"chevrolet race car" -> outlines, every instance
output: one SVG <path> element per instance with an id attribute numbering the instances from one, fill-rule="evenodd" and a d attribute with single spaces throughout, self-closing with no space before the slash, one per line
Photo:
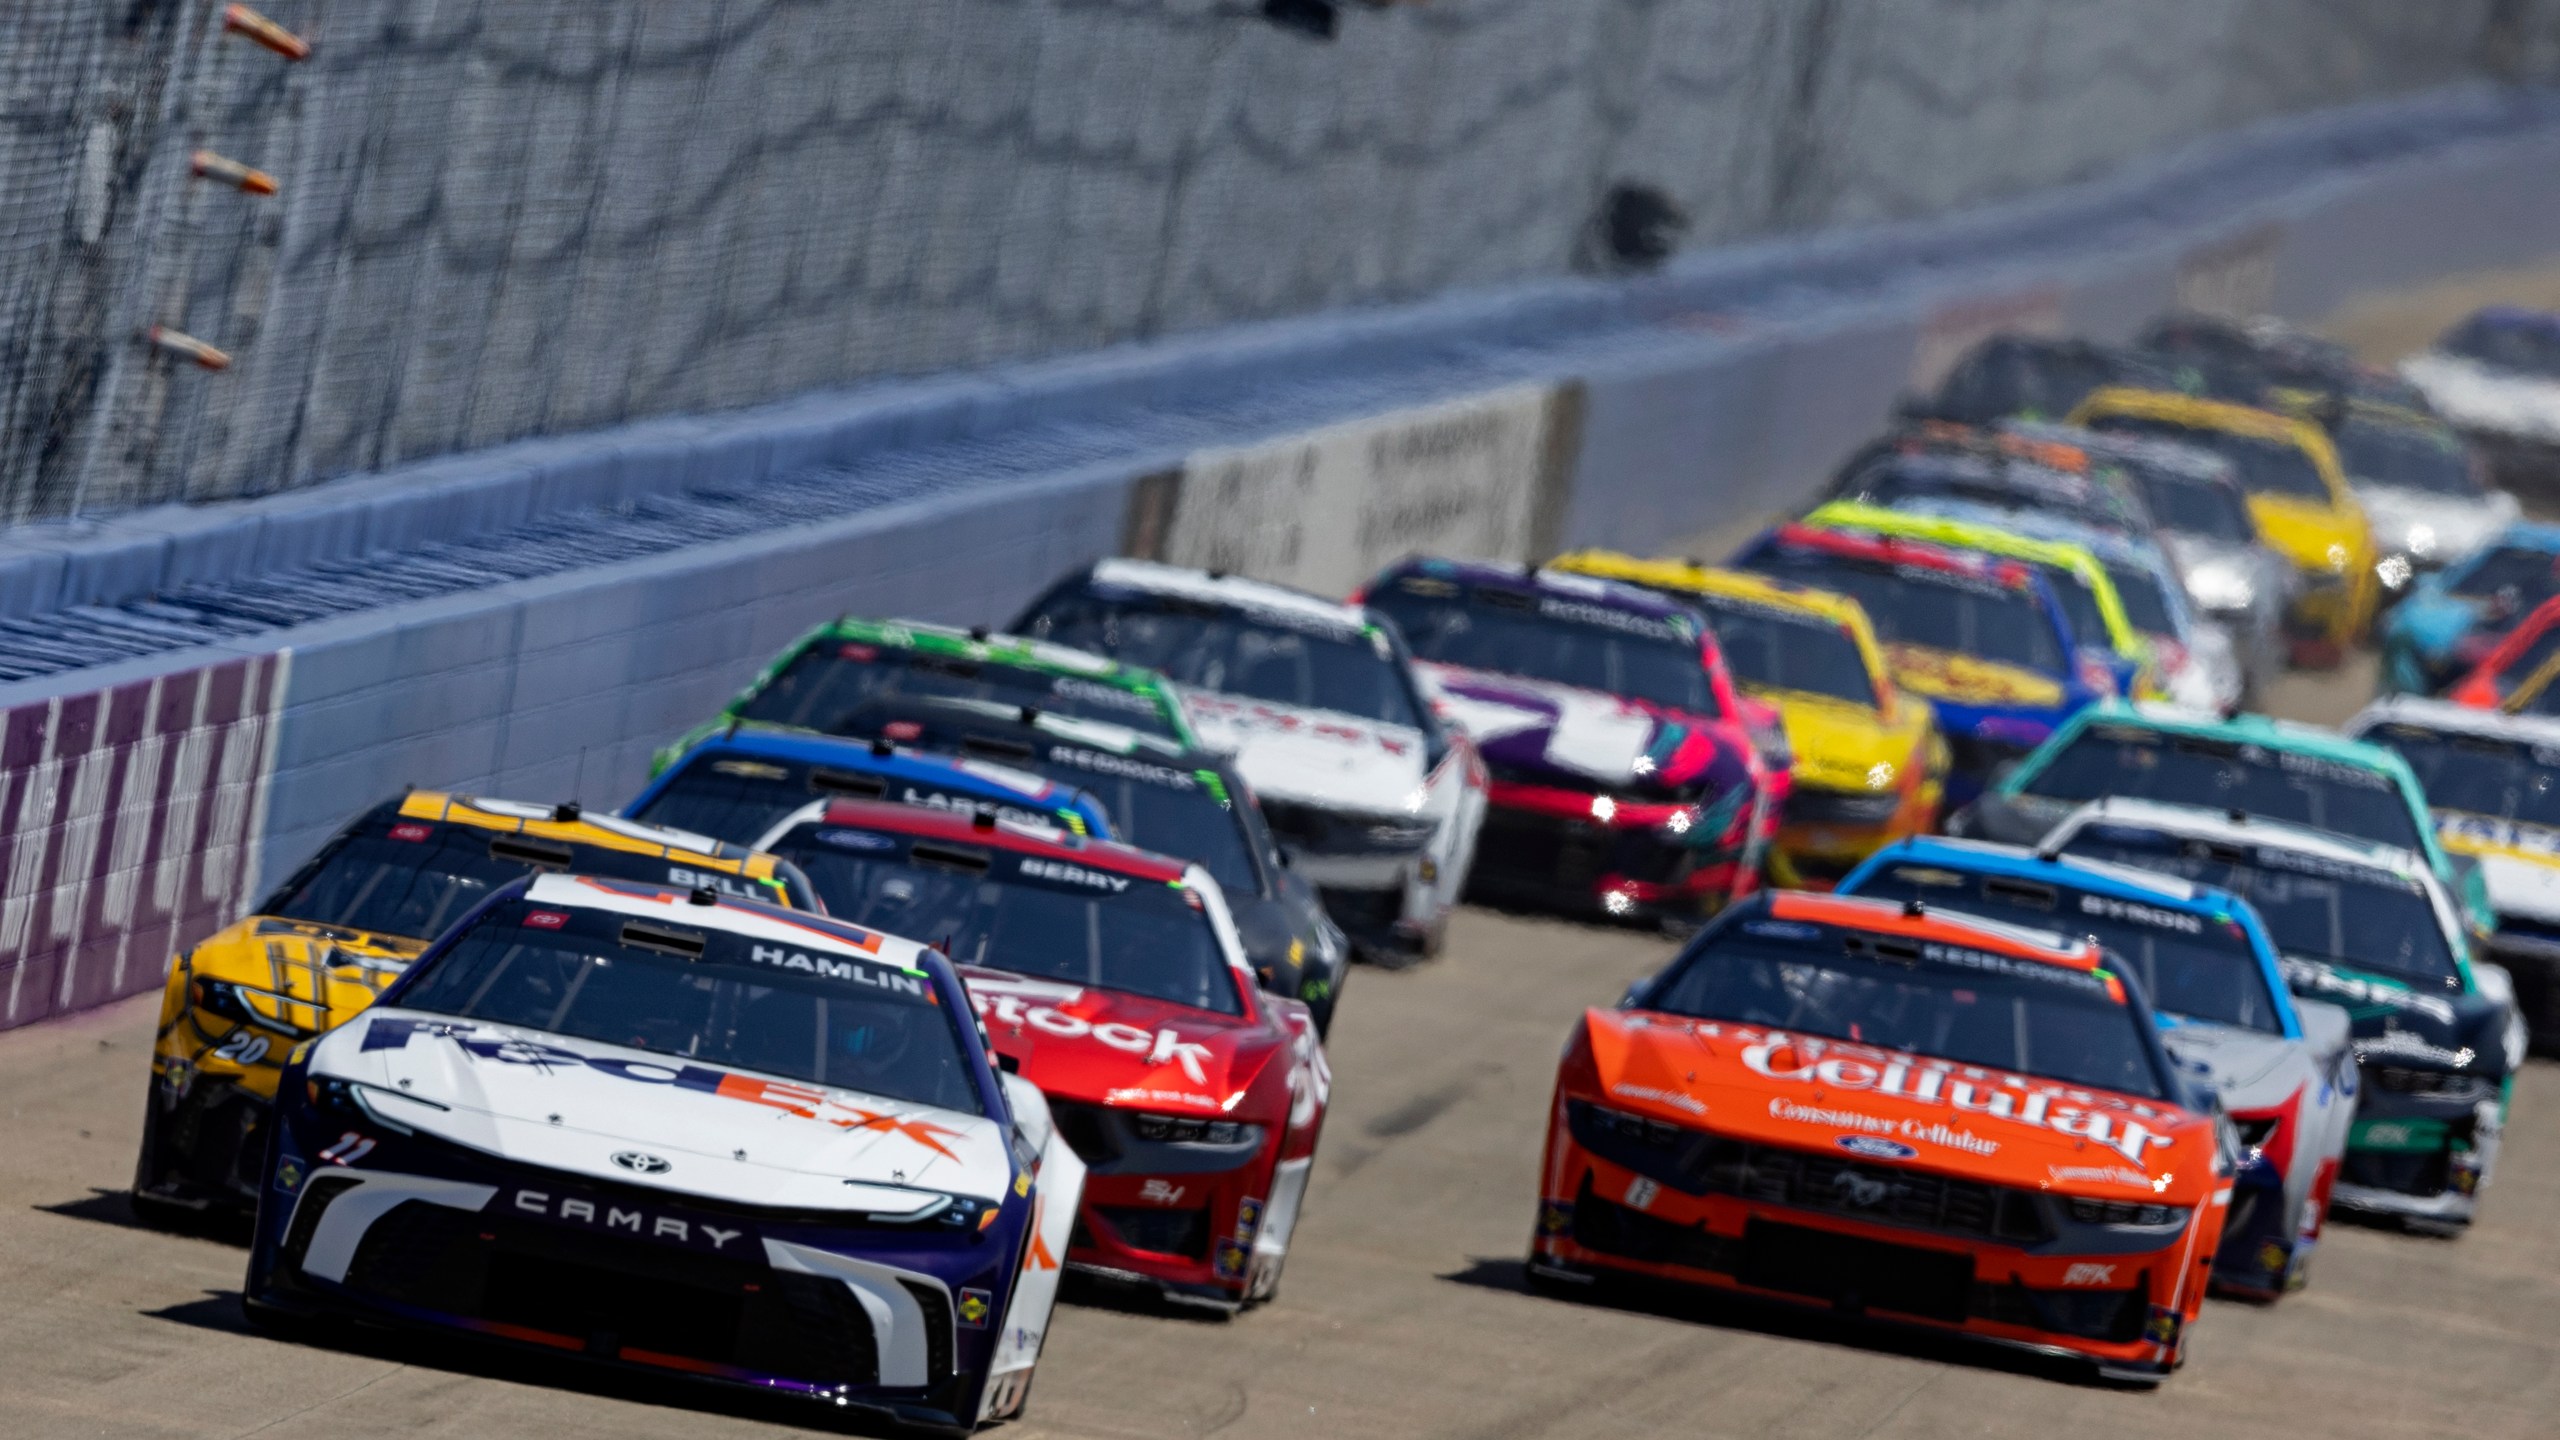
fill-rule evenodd
<path id="1" fill-rule="evenodd" d="M 694 831 L 741 843 L 749 843 L 815 797 L 836 795 L 922 805 L 969 814 L 984 809 L 1007 819 L 1057 825 L 1076 833 L 1111 838 L 1109 817 L 1098 799 L 1080 788 L 993 761 L 903 749 L 884 737 L 864 741 L 734 727 L 699 741 L 665 766 L 622 812 L 632 819 Z"/>
<path id="2" fill-rule="evenodd" d="M 1259 581 L 1140 561 L 1106 560 L 1060 580 L 1016 622 L 1022 633 L 1156 667 L 1181 684 L 1183 703 L 1211 749 L 1230 751 L 1296 868 L 1316 885 L 1330 913 L 1365 958 L 1399 964 L 1437 951 L 1469 873 L 1485 805 L 1485 775 L 1471 739 L 1432 708 L 1396 629 L 1362 607 Z"/>
<path id="3" fill-rule="evenodd" d="M 2489 307 L 2459 323 L 2428 350 L 2401 363 L 2401 373 L 2421 391 L 2439 414 L 2463 431 L 2488 458 L 2493 469 L 2513 483 L 2550 486 L 2560 469 L 2560 315 L 2514 307 Z"/>
<path id="4" fill-rule="evenodd" d="M 1308 1003 L 1321 1034 L 1327 1032 L 1350 965 L 1351 943 L 1327 914 L 1314 887 L 1288 861 L 1231 759 L 1105 722 L 1040 713 L 1025 720 L 1018 709 L 983 701 L 946 699 L 880 702 L 864 707 L 849 728 L 926 751 L 951 753 L 1084 786 L 1108 815 L 1108 829 L 1090 833 L 1201 865 L 1219 882 L 1250 964 L 1264 990 Z"/>
<path id="5" fill-rule="evenodd" d="M 2305 664 L 2334 665 L 2364 632 L 2373 615 L 2379 587 L 2371 526 L 2348 484 L 2333 444 L 2317 426 L 2283 415 L 2250 407 L 2156 392 L 2110 389 L 2092 394 L 2072 416 L 2072 423 L 2111 433 L 2124 433 L 2207 448 L 2231 461 L 2250 497 L 2251 509 L 2264 540 L 2292 563 L 2302 580 L 2286 623 L 2295 658 Z"/>
<path id="6" fill-rule="evenodd" d="M 298 1047 L 285 1074 L 243 1302 L 259 1326 L 327 1336 L 348 1321 L 441 1329 L 548 1355 L 748 1388 L 952 1434 L 1021 1413 L 1048 1326 L 1085 1172 L 1033 1086 L 997 1070 L 950 964 L 911 941 L 714 892 L 547 874 L 505 886 L 433 946 L 368 1014 Z"/>
<path id="7" fill-rule="evenodd" d="M 2335 1005 L 2291 998 L 2276 951 L 2251 905 L 2233 896 L 2150 871 L 1975 842 L 1925 838 L 1885 850 L 1841 884 L 1839 893 L 1924 903 L 1932 912 L 1956 911 L 2088 937 L 2103 946 L 2109 967 L 2138 976 L 2171 1059 L 2209 1081 L 2245 1150 L 2213 1272 L 2217 1287 L 2268 1300 L 2305 1283 L 2347 1144 L 2359 1084 L 2347 1013 Z"/>
<path id="8" fill-rule="evenodd" d="M 955 697 L 993 701 L 1024 709 L 1101 719 L 1190 744 L 1198 742 L 1179 700 L 1162 675 L 1062 646 L 974 629 L 966 632 L 912 621 L 864 621 L 847 617 L 818 627 L 792 644 L 721 713 L 657 754 L 654 770 L 664 770 L 701 740 L 742 723 L 842 734 L 839 722 L 865 704 L 891 697 Z"/>
<path id="9" fill-rule="evenodd" d="M 2078 806 L 2112 796 L 2227 811 L 2310 826 L 2416 853 L 2449 893 L 2474 933 L 2486 935 L 2495 921 L 2478 867 L 2450 855 L 2438 840 L 2424 790 L 2406 763 L 2388 749 L 2347 739 L 2330 730 L 2250 714 L 2220 719 L 2163 707 L 2111 704 L 2079 714 L 1970 807 L 1950 818 L 1948 833 L 2016 845 L 2035 846 Z"/>
<path id="10" fill-rule="evenodd" d="M 2257 909 L 2297 996 L 2341 1006 L 2351 1015 L 2360 1079 L 2356 1116 L 2333 1204 L 2395 1219 L 2411 1229 L 2451 1235 L 2469 1224 L 2492 1177 L 2514 1078 L 2527 1044 L 2508 975 L 2497 965 L 2473 964 L 2455 907 L 2418 857 L 2401 850 L 2283 823 L 2138 800 L 2109 800 L 2083 808 L 2061 824 L 2042 847 L 2050 852 L 2155 870 L 2236 894 Z"/>
<path id="11" fill-rule="evenodd" d="M 169 1226 L 216 1213 L 245 1213 L 253 1207 L 277 1079 L 290 1048 L 363 1010 L 439 934 L 494 891 L 532 870 L 580 872 L 772 900 L 803 911 L 816 908 L 805 877 L 773 857 L 696 834 L 558 807 L 414 791 L 353 820 L 249 916 L 177 956 L 165 984 L 132 1202 L 138 1216 Z"/>
<path id="12" fill-rule="evenodd" d="M 2471 559 L 2419 579 L 2409 597 L 2393 611 L 2382 632 L 2382 686 L 2388 692 L 2432 694 L 2487 658 L 2517 621 L 2560 594 L 2560 524 L 2521 523 L 2509 526 Z"/>
<path id="13" fill-rule="evenodd" d="M 1654 591 L 1583 575 L 1410 558 L 1370 581 L 1360 598 L 1398 626 L 1439 711 L 1468 731 L 1490 776 L 1487 808 L 1469 893 L 1621 918 L 1692 920 L 1754 890 L 1786 793 L 1790 761 L 1776 710 L 1737 692 L 1713 634 L 1693 609 Z"/>
<path id="14" fill-rule="evenodd" d="M 1329 1096 L 1329 1070 L 1307 1006 L 1256 991 L 1216 882 L 1201 868 L 1132 848 L 981 817 L 973 821 L 905 807 L 841 801 L 794 820 L 767 840 L 807 869 L 832 913 L 925 937 L 956 960 L 996 1053 L 1046 1094 L 1060 1130 L 1091 1170 L 1066 1257 L 1070 1269 L 1155 1290 L 1169 1301 L 1230 1311 L 1274 1293 L 1301 1208 Z"/>
<path id="15" fill-rule="evenodd" d="M 1895 685 L 1929 700 L 1951 753 L 1945 801 L 1958 806 L 1970 800 L 2004 762 L 2033 750 L 2062 720 L 2111 691 L 2100 684 L 2104 666 L 2079 664 L 2073 632 L 2049 584 L 2033 567 L 1930 544 L 1795 524 L 1773 530 L 1744 548 L 1732 565 L 1797 585 L 1841 593 L 1857 600 L 1875 626 Z"/>
<path id="16" fill-rule="evenodd" d="M 2405 697 L 2379 700 L 2346 724 L 2346 734 L 2398 752 L 2423 783 L 2440 839 L 2448 851 L 2476 861 L 2497 922 L 2484 948 L 2509 971 L 2532 1044 L 2539 1049 L 2560 1052 L 2560 719 L 2514 716 Z"/>
<path id="17" fill-rule="evenodd" d="M 2086 941 L 1896 903 L 1774 892 L 1731 909 L 1615 1009 L 1588 1010 L 1569 1038 L 1554 1090 L 1529 1267 L 1534 1282 L 1550 1292 L 1625 1277 L 1741 1292 L 1981 1338 L 2089 1362 L 2110 1378 L 2154 1384 L 2181 1363 L 2225 1221 L 2237 1150 L 2164 1053 L 2140 986 Z"/>
<path id="18" fill-rule="evenodd" d="M 1733 680 L 1746 694 L 1779 707 L 1793 766 L 1770 868 L 1786 884 L 1818 883 L 1839 876 L 1881 845 L 1935 825 L 1950 760 L 1931 705 L 1894 684 L 1864 609 L 1852 598 L 1737 571 L 1703 567 L 1684 561 L 1638 559 L 1603 551 L 1583 551 L 1557 558 L 1548 568 L 1626 581 L 1678 596 L 1704 613 Z"/>
<path id="19" fill-rule="evenodd" d="M 2553 701 L 2538 699 L 2549 691 L 2550 660 L 2560 653 L 2560 597 L 2538 604 L 2510 629 L 2469 671 L 2443 691 L 2443 698 L 2459 705 L 2490 710 L 2511 709 L 2531 713 L 2550 713 Z M 2518 691 L 2528 689 L 2536 692 L 2518 699 Z"/>

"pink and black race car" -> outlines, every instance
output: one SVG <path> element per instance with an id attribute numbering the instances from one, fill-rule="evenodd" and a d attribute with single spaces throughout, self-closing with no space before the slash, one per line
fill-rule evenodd
<path id="1" fill-rule="evenodd" d="M 1470 886 L 1479 896 L 1610 916 L 1679 919 L 1703 915 L 1753 891 L 1788 788 L 1791 762 L 1778 712 L 1736 689 L 1711 630 L 1696 612 L 1666 595 L 1623 583 L 1567 573 L 1414 558 L 1385 570 L 1362 594 L 1369 607 L 1398 625 L 1442 713 L 1473 737 L 1491 777 L 1490 802 Z"/>
<path id="2" fill-rule="evenodd" d="M 1197 865 L 1048 827 L 849 799 L 794 816 L 764 840 L 805 867 L 831 916 L 922 941 L 954 959 L 1000 1063 L 1037 1085 L 1089 1174 L 1066 1260 L 1069 1271 L 1154 1289 L 1169 1301 L 1230 1311 L 1273 1294 L 1301 1207 L 1327 1105 L 1331 1076 L 1307 1004 L 1257 991 L 1218 883 Z"/>

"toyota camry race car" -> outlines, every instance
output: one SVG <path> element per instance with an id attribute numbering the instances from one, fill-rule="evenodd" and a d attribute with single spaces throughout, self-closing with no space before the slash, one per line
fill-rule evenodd
<path id="1" fill-rule="evenodd" d="M 2235 1156 L 2163 1051 L 2138 981 L 2112 968 L 2094 943 L 1904 904 L 1776 892 L 1732 908 L 1616 1009 L 1587 1011 L 1568 1040 L 1552 1102 L 1529 1272 L 1546 1289 L 1626 1276 L 1731 1290 L 1965 1334 L 2092 1362 L 2109 1377 L 2154 1383 L 2181 1363 L 2224 1223 Z"/>
<path id="2" fill-rule="evenodd" d="M 922 805 L 965 813 L 987 810 L 1003 818 L 1057 825 L 1074 832 L 1110 838 L 1110 821 L 1098 799 L 1082 789 L 998 762 L 903 749 L 883 736 L 864 741 L 735 727 L 700 741 L 665 767 L 623 810 L 628 817 L 748 844 L 815 797 L 836 795 Z"/>
<path id="3" fill-rule="evenodd" d="M 2560 1052 L 2560 719 L 2520 716 L 2395 696 L 2376 703 L 2347 723 L 2346 734 L 2397 752 L 2419 776 L 2445 849 L 2477 863 L 2497 925 L 2484 948 L 2509 971 L 2534 1048 Z"/>
<path id="4" fill-rule="evenodd" d="M 575 871 L 765 899 L 806 911 L 816 904 L 804 876 L 773 857 L 683 831 L 583 813 L 574 803 L 555 807 L 413 791 L 371 810 L 347 826 L 249 916 L 177 956 L 165 984 L 133 1201 L 137 1215 L 160 1224 L 253 1209 L 270 1105 L 289 1049 L 362 1011 L 432 939 L 496 890 L 532 870 Z"/>
<path id="5" fill-rule="evenodd" d="M 843 801 L 794 818 L 766 840 L 805 867 L 833 914 L 927 938 L 957 962 L 996 1053 L 1046 1094 L 1060 1130 L 1091 1170 L 1066 1257 L 1070 1267 L 1106 1280 L 1148 1286 L 1171 1302 L 1231 1310 L 1274 1293 L 1303 1201 L 1329 1096 L 1329 1070 L 1307 1006 L 1257 991 L 1216 881 L 1201 868 L 1146 852 L 983 816 L 970 821 L 915 808 Z"/>
<path id="6" fill-rule="evenodd" d="M 2043 847 L 2062 854 L 2155 870 L 2231 892 L 2252 904 L 2284 959 L 2287 981 L 2297 996 L 2342 1006 L 2351 1016 L 2361 1077 L 2356 1117 L 2334 1203 L 2395 1219 L 2412 1228 L 2451 1234 L 2469 1223 L 2493 1173 L 2515 1071 L 2524 1060 L 2525 1032 L 2505 970 L 2473 963 L 2453 904 L 2415 855 L 2328 832 L 2208 810 L 2116 799 L 2085 807 L 2059 826 Z"/>
<path id="7" fill-rule="evenodd" d="M 1295 866 L 1316 885 L 1335 921 L 1368 958 L 1395 961 L 1436 952 L 1469 872 L 1485 807 L 1485 773 L 1471 741 L 1431 706 L 1396 629 L 1365 609 L 1278 585 L 1141 561 L 1107 560 L 1064 578 L 1018 619 L 1020 633 L 1154 667 L 1182 685 L 1182 701 L 1209 748 L 1230 751 Z"/>
<path id="8" fill-rule="evenodd" d="M 1737 692 L 1712 633 L 1694 610 L 1653 591 L 1577 574 L 1413 558 L 1383 571 L 1362 593 L 1370 608 L 1397 624 L 1439 708 L 1472 736 L 1490 777 L 1489 805 L 1471 878 L 1472 893 L 1618 917 L 1694 919 L 1754 890 L 1786 796 L 1790 760 L 1777 711 Z"/>
<path id="9" fill-rule="evenodd" d="M 547 875 L 505 887 L 426 953 L 370 1013 L 298 1048 L 284 1076 L 243 1302 L 253 1322 L 300 1331 L 347 1320 L 453 1330 L 547 1354 L 737 1385 L 952 1433 L 1020 1413 L 1047 1328 L 1085 1173 L 1033 1086 L 998 1072 L 949 963 L 912 941 L 698 889 Z"/>
<path id="10" fill-rule="evenodd" d="M 1973 842 L 1927 838 L 1884 850 L 1844 882 L 1839 893 L 1922 902 L 1933 911 L 1956 911 L 2088 937 L 2103 946 L 2107 965 L 2139 977 L 2171 1058 L 2208 1082 L 2238 1130 L 2244 1154 L 2213 1272 L 2217 1287 L 2268 1299 L 2304 1284 L 2347 1145 L 2358 1083 L 2347 1012 L 2333 1005 L 2291 997 L 2275 950 L 2253 908 L 2236 897 L 2151 871 Z"/>

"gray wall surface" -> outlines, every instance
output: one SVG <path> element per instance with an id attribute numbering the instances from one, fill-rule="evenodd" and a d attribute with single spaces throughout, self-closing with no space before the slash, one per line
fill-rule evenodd
<path id="1" fill-rule="evenodd" d="M 2560 67 L 2560 0 L 1438 0 L 1426 7 L 1349 5 L 1330 43 L 1277 29 L 1235 0 L 763 0 L 647 5 L 571 0 L 265 0 L 317 48 L 295 66 L 222 31 L 218 0 L 16 0 L 0 72 L 0 519 L 256 494 L 509 440 L 754 403 L 806 391 L 1564 273 L 1595 257 L 1591 221 L 1613 185 L 1651 186 L 1681 211 L 1689 249 L 1849 223 L 1920 216 L 2090 174 L 2264 117 L 2479 77 L 2538 78 Z M 188 176 L 198 145 L 274 172 L 283 194 L 260 200 Z M 135 337 L 153 323 L 201 337 L 237 358 L 219 375 L 144 349 Z"/>

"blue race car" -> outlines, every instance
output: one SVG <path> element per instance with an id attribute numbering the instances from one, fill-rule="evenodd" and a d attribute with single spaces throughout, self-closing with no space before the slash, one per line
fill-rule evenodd
<path id="1" fill-rule="evenodd" d="M 838 798 L 885 800 L 962 811 L 990 811 L 1000 818 L 1052 827 L 1094 838 L 1115 838 L 1104 806 L 1088 791 L 1015 766 L 896 745 L 884 739 L 862 741 L 794 732 L 734 728 L 705 737 L 671 761 L 623 811 L 624 817 L 748 845 L 812 800 Z"/>
<path id="2" fill-rule="evenodd" d="M 1020 1412 L 1047 1328 L 1086 1173 L 1035 1087 L 997 1066 L 948 959 L 912 941 L 712 892 L 547 873 L 503 886 L 431 947 L 364 1013 L 296 1049 L 281 1079 L 243 1301 L 254 1324 L 327 1338 L 351 1323 L 467 1335 L 556 1358 L 718 1383 L 953 1434 Z"/>
<path id="3" fill-rule="evenodd" d="M 2514 524 L 2469 559 L 2420 578 L 2407 599 L 2391 612 L 2382 630 L 2382 681 L 2385 692 L 2433 695 L 2477 665 L 2514 623 L 2560 591 L 2560 525 L 2527 522 Z"/>
<path id="4" fill-rule="evenodd" d="M 2358 1089 L 2349 1015 L 2339 1007 L 2290 996 L 2275 948 L 2254 908 L 2228 893 L 2138 869 L 1976 842 L 1919 838 L 1880 851 L 1842 882 L 1837 893 L 1903 900 L 2097 940 L 2111 965 L 2133 970 L 2152 1001 L 2165 1046 L 2182 1070 L 2210 1085 L 2245 1148 L 2212 1278 L 2224 1290 L 2269 1299 L 2304 1283 L 2348 1140 Z"/>

